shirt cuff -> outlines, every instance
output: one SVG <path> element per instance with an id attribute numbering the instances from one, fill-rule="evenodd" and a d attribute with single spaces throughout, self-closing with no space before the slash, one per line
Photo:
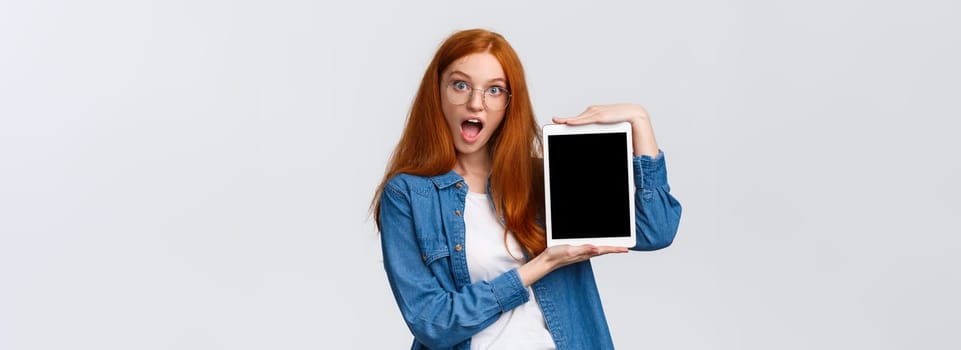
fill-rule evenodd
<path id="1" fill-rule="evenodd" d="M 512 269 L 494 279 L 490 282 L 494 296 L 503 311 L 507 311 L 527 302 L 529 298 L 528 290 L 524 286 L 520 279 L 519 275 L 516 269 Z"/>
<path id="2" fill-rule="evenodd" d="M 651 189 L 668 185 L 667 180 L 665 158 L 662 151 L 660 149 L 656 157 L 651 157 L 647 155 L 637 156 L 633 157 L 633 162 L 635 177 L 640 179 L 638 186 L 642 189 Z"/>

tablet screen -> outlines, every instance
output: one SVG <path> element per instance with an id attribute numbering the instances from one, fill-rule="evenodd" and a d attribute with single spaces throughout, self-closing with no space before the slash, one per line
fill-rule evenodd
<path id="1" fill-rule="evenodd" d="M 628 146 L 627 134 L 623 132 L 611 132 L 608 133 L 551 135 L 547 137 L 549 162 L 551 219 L 554 239 L 568 239 L 610 237 L 631 237 L 631 217 L 629 179 L 628 180 L 630 162 L 625 160 L 625 150 Z"/>

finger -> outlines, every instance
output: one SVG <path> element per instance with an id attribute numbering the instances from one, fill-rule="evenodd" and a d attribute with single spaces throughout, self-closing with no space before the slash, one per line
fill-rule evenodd
<path id="1" fill-rule="evenodd" d="M 555 123 L 561 124 L 576 125 L 588 124 L 600 122 L 603 115 L 604 110 L 606 110 L 606 106 L 596 105 L 589 106 L 583 111 L 577 115 L 572 117 L 562 118 L 554 117 Z"/>
<path id="2" fill-rule="evenodd" d="M 556 116 L 552 118 L 553 121 L 561 123 L 565 123 L 574 120 L 581 119 L 585 117 L 593 114 L 593 112 L 590 112 L 586 111 L 577 115 L 568 117 L 560 117 Z"/>
<path id="3" fill-rule="evenodd" d="M 584 254 L 578 256 L 578 260 L 587 260 L 596 257 L 609 254 L 621 254 L 626 253 L 630 250 L 624 247 L 604 246 L 593 246 L 591 247 L 585 247 Z"/>
<path id="4" fill-rule="evenodd" d="M 567 120 L 565 124 L 574 125 L 579 125 L 593 123 L 597 121 L 599 114 L 592 112 L 586 114 L 582 114 L 575 117 Z"/>
<path id="5" fill-rule="evenodd" d="M 586 110 L 576 117 L 572 124 L 578 125 L 580 124 L 597 123 L 602 124 L 611 122 L 611 116 L 610 116 L 612 109 L 607 106 L 594 105 L 587 108 Z"/>
<path id="6" fill-rule="evenodd" d="M 601 254 L 616 253 L 625 253 L 629 252 L 628 248 L 624 247 L 614 246 L 600 246 L 598 248 Z"/>

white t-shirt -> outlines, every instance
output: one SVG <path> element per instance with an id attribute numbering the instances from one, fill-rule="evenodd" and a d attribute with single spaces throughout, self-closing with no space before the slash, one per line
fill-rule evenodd
<path id="1" fill-rule="evenodd" d="M 511 269 L 520 267 L 524 258 L 523 249 L 512 233 L 507 234 L 507 245 L 514 257 L 509 254 L 505 247 L 504 236 L 504 228 L 492 207 L 487 195 L 468 192 L 465 205 L 464 218 L 466 233 L 466 256 L 471 282 L 489 281 Z M 547 327 L 543 314 L 529 286 L 530 301 L 503 313 L 498 320 L 482 331 L 472 336 L 471 349 L 555 349 L 555 345 Z"/>

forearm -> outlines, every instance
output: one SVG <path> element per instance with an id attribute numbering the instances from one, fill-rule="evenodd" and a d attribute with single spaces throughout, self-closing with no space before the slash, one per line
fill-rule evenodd
<path id="1" fill-rule="evenodd" d="M 652 157 L 656 157 L 658 154 L 658 148 L 650 120 L 646 113 L 640 115 L 635 117 L 631 120 L 632 128 L 634 155 L 639 156 L 646 155 Z"/>

